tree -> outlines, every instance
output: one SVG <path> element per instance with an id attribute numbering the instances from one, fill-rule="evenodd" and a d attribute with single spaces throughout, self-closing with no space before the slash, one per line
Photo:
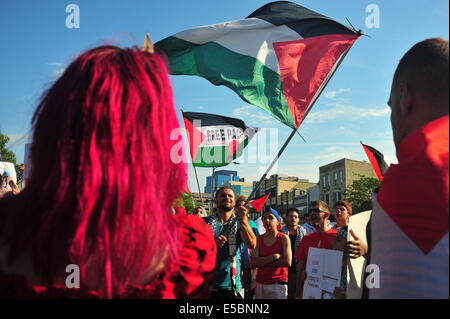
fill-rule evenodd
<path id="1" fill-rule="evenodd" d="M 192 213 L 192 212 L 195 207 L 202 206 L 200 202 L 194 201 L 194 200 L 191 194 L 184 193 L 182 197 L 178 197 L 174 202 L 172 205 L 174 207 L 179 206 L 184 207 L 186 211 L 188 214 Z"/>
<path id="2" fill-rule="evenodd" d="M 19 168 L 21 164 L 17 164 L 16 159 L 16 157 L 14 153 L 6 148 L 6 146 L 10 140 L 9 136 L 0 133 L 0 161 L 3 162 L 10 162 L 14 164 L 17 176 L 17 183 L 18 185 L 22 183 L 23 175 L 23 171 Z"/>
<path id="3" fill-rule="evenodd" d="M 372 208 L 371 195 L 380 185 L 380 181 L 376 178 L 359 175 L 359 179 L 355 180 L 344 192 L 344 198 L 349 201 L 352 206 L 353 213 L 356 213 L 373 209 Z"/>

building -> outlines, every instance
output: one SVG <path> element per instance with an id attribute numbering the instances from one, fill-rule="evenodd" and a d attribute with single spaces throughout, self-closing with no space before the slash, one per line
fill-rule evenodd
<path id="1" fill-rule="evenodd" d="M 306 179 L 302 179 L 298 177 L 283 175 L 285 174 L 274 174 L 276 175 L 271 175 L 269 179 L 265 179 L 254 197 L 258 197 L 270 193 L 270 196 L 266 202 L 266 206 L 270 206 L 283 214 L 289 207 L 296 207 L 294 202 L 296 197 L 304 195 L 307 195 L 308 188 L 315 186 L 317 183 L 311 183 Z M 256 184 L 254 181 L 254 188 Z"/>
<path id="2" fill-rule="evenodd" d="M 219 170 L 221 171 L 216 171 L 214 174 L 214 185 L 215 189 L 216 189 L 224 184 L 224 183 L 234 181 L 236 182 L 243 181 L 243 179 L 240 179 L 237 171 L 225 170 Z M 207 176 L 206 180 L 205 193 L 207 193 L 211 194 L 212 192 L 212 176 Z"/>
<path id="3" fill-rule="evenodd" d="M 320 179 L 319 184 L 319 199 L 325 201 L 330 207 L 330 209 L 334 210 L 334 205 L 336 201 L 344 199 L 344 190 L 348 187 L 356 180 L 360 178 L 360 176 L 371 177 L 377 178 L 373 169 L 370 163 L 363 161 L 358 161 L 344 158 L 335 162 L 319 167 L 319 175 Z"/>
<path id="4" fill-rule="evenodd" d="M 238 181 L 229 181 L 231 182 L 226 182 L 221 186 L 225 186 L 230 188 L 234 191 L 236 198 L 241 195 L 248 197 L 251 193 L 253 188 L 253 184 L 248 182 Z"/>

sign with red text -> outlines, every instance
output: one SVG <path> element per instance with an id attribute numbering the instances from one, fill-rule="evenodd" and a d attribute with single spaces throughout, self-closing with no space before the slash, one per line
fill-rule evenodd
<path id="1" fill-rule="evenodd" d="M 333 299 L 333 292 L 335 288 L 339 286 L 341 279 L 343 251 L 315 248 L 309 248 L 307 263 L 306 267 L 307 277 L 305 281 L 303 295 L 303 299 Z"/>

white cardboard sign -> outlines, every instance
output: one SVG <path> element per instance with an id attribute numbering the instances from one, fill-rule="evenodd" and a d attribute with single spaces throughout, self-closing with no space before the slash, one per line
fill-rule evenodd
<path id="1" fill-rule="evenodd" d="M 304 284 L 303 299 L 332 299 L 334 289 L 339 286 L 341 278 L 343 251 L 315 248 L 309 248 L 307 263 L 306 267 L 307 277 Z"/>

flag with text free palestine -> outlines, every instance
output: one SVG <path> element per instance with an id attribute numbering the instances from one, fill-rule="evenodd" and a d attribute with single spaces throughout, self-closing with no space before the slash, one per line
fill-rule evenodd
<path id="1" fill-rule="evenodd" d="M 243 121 L 238 119 L 205 113 L 191 112 L 183 112 L 184 121 L 189 141 L 193 165 L 199 167 L 218 167 L 227 165 L 235 159 L 242 155 L 243 150 L 247 145 L 250 140 L 257 132 L 260 128 L 251 127 L 247 127 Z"/>
<path id="2" fill-rule="evenodd" d="M 156 43 L 167 55 L 170 63 L 171 74 L 197 75 L 205 78 L 215 85 L 225 85 L 237 93 L 244 101 L 262 108 L 278 120 L 293 128 L 298 127 L 306 115 L 315 97 L 320 93 L 345 53 L 361 34 L 327 17 L 296 4 L 286 1 L 279 1 L 267 4 L 254 12 L 244 19 L 193 28 L 173 35 Z"/>

